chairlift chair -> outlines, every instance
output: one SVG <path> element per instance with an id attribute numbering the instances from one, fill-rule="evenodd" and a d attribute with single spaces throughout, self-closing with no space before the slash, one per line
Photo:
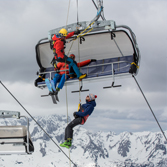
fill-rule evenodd
<path id="1" fill-rule="evenodd" d="M 116 77 L 130 76 L 129 70 L 133 61 L 139 67 L 140 59 L 140 54 L 135 35 L 132 31 L 128 26 L 121 25 L 117 27 L 115 21 L 111 20 L 103 20 L 101 21 L 96 21 L 89 29 L 94 28 L 90 32 L 84 35 L 79 37 L 80 59 L 78 53 L 78 40 L 75 40 L 69 43 L 73 38 L 67 40 L 66 47 L 66 52 L 67 56 L 71 54 L 76 54 L 76 62 L 83 61 L 89 59 L 96 59 L 96 62 L 93 62 L 86 66 L 80 68 L 82 73 L 87 73 L 87 78 L 83 78 L 83 82 L 89 82 L 105 79 L 103 80 L 110 79 L 110 77 L 113 81 Z M 54 68 L 50 63 L 53 58 L 53 54 L 50 48 L 50 44 L 53 35 L 58 33 L 61 28 L 66 28 L 68 32 L 75 31 L 77 26 L 81 32 L 86 29 L 90 23 L 85 21 L 78 24 L 76 23 L 61 27 L 55 29 L 48 32 L 48 37 L 42 39 L 37 43 L 36 48 L 36 59 L 39 66 L 44 71 L 39 70 L 38 75 L 45 75 L 46 78 L 53 78 L 55 73 Z M 42 81 L 37 83 L 37 87 L 42 88 L 46 86 L 44 81 Z M 70 79 L 67 81 L 67 85 L 75 83 L 78 79 Z M 133 75 L 137 75 L 139 69 L 137 69 Z"/>
<path id="2" fill-rule="evenodd" d="M 24 116 L 20 116 L 20 112 L 10 111 L 4 111 L 0 110 L 0 118 L 14 118 L 19 119 L 22 117 L 24 117 L 25 118 L 27 122 L 27 126 L 20 125 L 14 126 L 0 126 L 0 155 L 20 154 L 31 154 L 34 152 L 34 148 L 29 131 L 29 121 L 28 117 Z"/>

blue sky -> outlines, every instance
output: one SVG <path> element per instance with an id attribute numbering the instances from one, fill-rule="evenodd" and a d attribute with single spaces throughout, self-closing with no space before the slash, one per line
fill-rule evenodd
<path id="1" fill-rule="evenodd" d="M 60 103 L 57 105 L 52 104 L 51 98 L 41 98 L 40 96 L 47 93 L 47 89 L 41 90 L 34 87 L 34 80 L 37 78 L 36 73 L 39 68 L 36 62 L 35 46 L 39 40 L 47 36 L 48 31 L 66 24 L 67 18 L 68 1 L 64 0 L 41 0 L 29 0 L 25 1 L 19 0 L 9 1 L 0 0 L 0 47 L 0 79 L 18 99 L 29 112 L 34 116 L 40 115 L 55 114 L 66 115 L 66 107 L 65 88 L 59 93 Z M 115 20 L 117 25 L 126 25 L 130 27 L 136 35 L 141 54 L 141 63 L 139 73 L 136 77 L 160 123 L 163 129 L 166 130 L 167 108 L 166 104 L 167 100 L 166 94 L 167 76 L 166 72 L 167 58 L 167 12 L 166 14 L 167 1 L 163 0 L 155 1 L 157 0 L 125 0 L 104 0 L 104 15 L 107 20 Z M 85 88 L 89 88 L 91 93 L 97 94 L 97 107 L 92 115 L 84 126 L 91 131 L 113 131 L 117 133 L 125 131 L 135 132 L 142 131 L 160 131 L 134 80 L 130 77 L 116 80 L 116 83 L 122 85 L 122 87 L 113 89 L 103 90 L 102 87 L 110 85 L 113 79 L 83 85 Z M 79 0 L 79 21 L 89 21 L 93 19 L 96 13 L 96 10 L 91 0 Z M 18 110 L 24 115 L 27 113 L 20 107 L 4 89 L 0 85 L 0 109 L 9 110 Z M 67 87 L 68 99 L 68 114 L 72 119 L 72 113 L 77 110 L 77 106 L 79 101 L 79 94 L 71 94 L 71 91 L 78 89 L 78 84 Z M 68 17 L 68 24 L 76 22 L 77 20 L 76 0 L 71 0 L 69 16 Z M 87 92 L 81 94 L 82 102 L 84 102 Z"/>

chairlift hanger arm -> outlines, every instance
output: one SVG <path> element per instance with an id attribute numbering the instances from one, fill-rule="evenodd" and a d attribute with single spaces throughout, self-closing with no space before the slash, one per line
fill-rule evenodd
<path id="1" fill-rule="evenodd" d="M 100 18 L 101 16 L 102 20 L 107 20 L 104 18 L 104 14 L 102 15 L 103 10 L 100 14 Z M 95 0 L 92 0 L 93 3 L 97 10 L 98 10 L 98 8 L 95 2 L 93 1 Z"/>
<path id="2" fill-rule="evenodd" d="M 92 0 L 97 10 L 97 14 L 93 20 L 91 21 L 89 25 L 93 24 L 92 23 L 97 21 L 101 15 L 101 14 L 103 11 L 102 0 L 98 0 L 97 3 L 98 1 L 98 7 L 95 3 L 94 0 Z"/>

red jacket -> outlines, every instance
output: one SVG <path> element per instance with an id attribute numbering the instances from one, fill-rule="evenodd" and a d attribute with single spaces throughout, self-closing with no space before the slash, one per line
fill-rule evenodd
<path id="1" fill-rule="evenodd" d="M 65 63 L 64 62 L 60 62 L 56 65 L 58 70 L 66 70 L 64 69 L 69 70 L 69 67 L 67 63 L 65 68 Z M 92 61 L 89 59 L 84 61 L 83 61 L 79 63 L 76 64 L 78 65 L 76 66 L 81 67 L 90 63 Z M 59 74 L 61 75 L 65 74 L 65 71 L 60 71 Z M 69 74 L 69 71 L 66 71 L 66 74 Z"/>
<path id="2" fill-rule="evenodd" d="M 55 56 L 55 59 L 60 58 L 58 57 L 63 58 L 64 58 L 64 43 L 60 38 L 56 37 L 56 36 L 55 34 L 52 38 L 53 41 L 55 41 L 54 45 L 53 46 L 53 47 L 56 51 L 57 56 Z M 67 39 L 73 36 L 74 34 L 74 32 L 72 32 L 68 34 L 65 39 Z"/>

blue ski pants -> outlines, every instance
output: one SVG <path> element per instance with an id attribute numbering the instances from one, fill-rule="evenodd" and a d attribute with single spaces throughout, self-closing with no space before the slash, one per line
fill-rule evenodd
<path id="1" fill-rule="evenodd" d="M 56 73 L 53 79 L 55 86 L 56 87 L 58 81 L 60 81 L 57 87 L 60 89 L 62 89 L 64 85 L 65 81 L 65 74 L 61 75 L 57 73 Z M 66 76 L 67 80 L 69 77 L 67 74 Z"/>

